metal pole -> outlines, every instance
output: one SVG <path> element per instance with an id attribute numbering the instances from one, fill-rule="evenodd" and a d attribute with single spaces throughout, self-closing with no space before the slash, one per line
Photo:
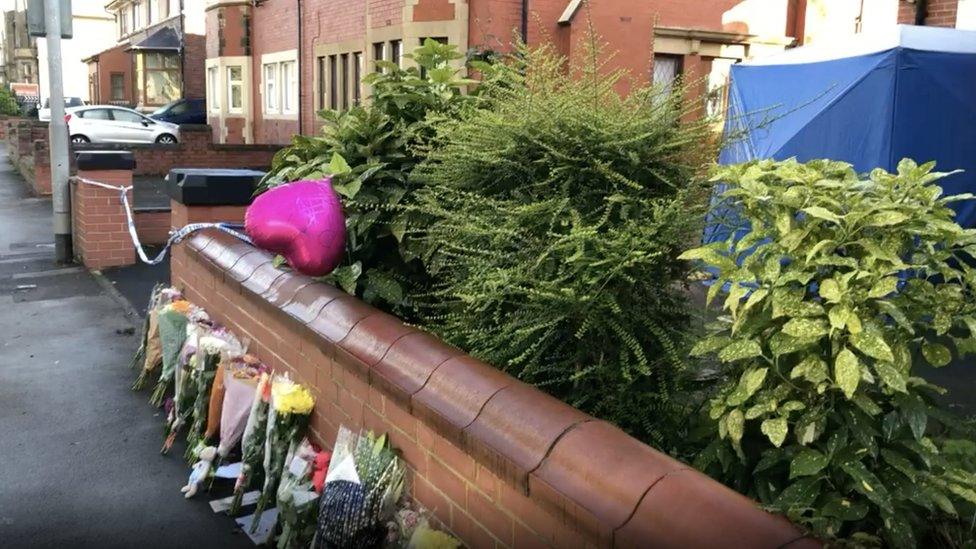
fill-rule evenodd
<path id="1" fill-rule="evenodd" d="M 57 263 L 70 263 L 73 258 L 71 231 L 71 210 L 68 179 L 69 175 L 68 148 L 68 128 L 64 119 L 65 115 L 63 88 L 61 46 L 61 17 L 59 0 L 45 0 L 45 19 L 49 76 L 49 101 L 51 112 L 51 118 L 49 124 L 49 139 L 53 211 L 53 226 L 55 241 L 55 254 Z M 70 13 L 63 16 L 71 17 Z"/>

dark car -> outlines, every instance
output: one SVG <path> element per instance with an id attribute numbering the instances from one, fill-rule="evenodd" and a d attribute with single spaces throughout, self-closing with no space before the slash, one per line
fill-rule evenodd
<path id="1" fill-rule="evenodd" d="M 150 114 L 149 117 L 156 120 L 178 124 L 207 124 L 207 119 L 205 99 L 180 99 L 167 104 Z"/>

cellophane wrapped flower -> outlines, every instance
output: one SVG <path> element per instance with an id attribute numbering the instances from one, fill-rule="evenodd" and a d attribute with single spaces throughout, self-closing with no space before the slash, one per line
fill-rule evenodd
<path id="1" fill-rule="evenodd" d="M 265 481 L 252 523 L 252 531 L 254 531 L 264 510 L 273 504 L 288 450 L 292 444 L 300 440 L 305 432 L 310 414 L 314 406 L 314 398 L 306 387 L 293 381 L 286 375 L 274 376 L 271 392 L 271 409 L 267 425 L 264 458 Z"/>
<path id="2" fill-rule="evenodd" d="M 183 300 L 180 292 L 173 288 L 163 288 L 153 294 L 150 299 L 150 304 L 146 321 L 146 332 L 143 339 L 144 341 L 140 351 L 136 353 L 134 360 L 139 361 L 141 356 L 142 364 L 140 374 L 132 386 L 132 390 L 141 390 L 147 385 L 150 378 L 155 371 L 163 362 L 163 353 L 159 325 L 159 315 L 162 309 L 175 301 Z"/>
<path id="3" fill-rule="evenodd" d="M 161 291 L 165 288 L 165 284 L 155 284 L 151 292 L 142 329 L 140 335 L 140 345 L 133 357 L 131 368 L 134 369 L 144 364 L 146 356 L 147 345 L 149 338 L 151 313 L 156 308 L 160 297 Z"/>
<path id="4" fill-rule="evenodd" d="M 232 356 L 239 356 L 243 354 L 243 348 L 235 336 L 225 328 L 215 328 L 208 334 L 200 337 L 196 355 L 194 380 L 196 392 L 192 407 L 192 423 L 187 434 L 187 452 L 185 457 L 189 459 L 193 458 L 200 445 L 205 446 L 204 433 L 207 424 L 211 387 L 217 372 L 217 368 L 221 361 Z"/>
<path id="5" fill-rule="evenodd" d="M 257 388 L 262 374 L 268 372 L 268 368 L 251 355 L 244 355 L 239 357 L 231 358 L 222 362 L 222 376 L 223 394 L 221 398 L 220 420 L 216 430 L 219 430 L 218 463 L 222 462 L 240 441 L 248 423 Z M 212 431 L 208 425 L 208 434 Z"/>
<path id="6" fill-rule="evenodd" d="M 168 407 L 164 442 L 160 452 L 166 454 L 171 448 L 179 431 L 187 421 L 190 416 L 197 389 L 196 382 L 196 354 L 198 338 L 198 333 L 191 329 L 181 352 L 175 374 L 175 389 L 172 401 L 172 407 Z"/>
<path id="7" fill-rule="evenodd" d="M 277 549 L 304 549 L 308 547 L 315 533 L 319 494 L 314 488 L 313 477 L 317 469 L 328 467 L 329 452 L 318 450 L 305 438 L 300 444 L 293 444 L 289 451 L 282 473 L 282 478 L 277 491 L 277 507 L 279 511 L 278 520 L 282 527 L 282 532 L 277 540 Z"/>
<path id="8" fill-rule="evenodd" d="M 357 436 L 343 426 L 338 435 L 320 503 L 316 542 L 316 548 L 340 549 L 379 546 L 387 535 L 386 523 L 392 518 L 403 490 L 404 470 L 402 462 L 388 445 L 386 435 L 377 437 L 370 432 Z"/>
<path id="9" fill-rule="evenodd" d="M 159 312 L 158 318 L 162 351 L 163 365 L 159 379 L 150 400 L 151 404 L 158 407 L 162 404 L 166 391 L 173 380 L 179 363 L 179 357 L 189 333 L 199 324 L 205 323 L 208 319 L 206 313 L 201 309 L 184 300 L 171 302 Z"/>
<path id="10" fill-rule="evenodd" d="M 269 373 L 262 373 L 260 377 L 242 438 L 242 463 L 240 473 L 235 484 L 233 498 L 229 513 L 233 515 L 239 513 L 244 492 L 249 487 L 252 480 L 261 470 L 263 463 L 264 450 L 271 396 L 271 385 Z"/>

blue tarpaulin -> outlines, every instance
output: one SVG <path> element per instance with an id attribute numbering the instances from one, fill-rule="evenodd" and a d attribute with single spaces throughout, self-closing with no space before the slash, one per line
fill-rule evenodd
<path id="1" fill-rule="evenodd" d="M 794 156 L 800 161 L 824 158 L 849 162 L 859 171 L 866 173 L 877 166 L 893 172 L 901 158 L 910 158 L 920 163 L 935 160 L 937 171 L 965 170 L 940 181 L 947 195 L 976 191 L 976 32 L 928 27 L 894 26 L 887 32 L 874 36 L 859 35 L 849 42 L 799 48 L 732 66 L 726 133 L 738 136 L 721 152 L 720 163 L 728 164 L 757 159 L 785 160 Z M 714 212 L 704 238 L 707 243 L 728 238 L 728 227 L 718 227 L 720 218 L 728 221 L 730 212 Z M 976 227 L 976 201 L 957 202 L 958 222 L 965 227 Z"/>

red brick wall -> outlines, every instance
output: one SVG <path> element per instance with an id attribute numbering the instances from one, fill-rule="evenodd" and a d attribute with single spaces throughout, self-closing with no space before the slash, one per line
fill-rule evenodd
<path id="1" fill-rule="evenodd" d="M 206 58 L 212 58 L 226 56 L 245 56 L 250 54 L 250 38 L 248 34 L 249 20 L 252 7 L 248 4 L 238 4 L 234 5 L 221 5 L 206 9 L 206 34 L 210 39 L 206 41 Z"/>
<path id="2" fill-rule="evenodd" d="M 135 175 L 167 175 L 172 168 L 253 168 L 257 169 L 269 167 L 274 154 L 280 148 L 275 145 L 228 145 L 214 144 L 209 126 L 190 127 L 185 126 L 181 130 L 181 143 L 174 145 L 136 144 L 91 144 L 74 148 L 89 150 L 128 150 L 134 154 L 136 162 Z"/>
<path id="3" fill-rule="evenodd" d="M 120 202 L 118 191 L 85 184 L 72 183 L 72 213 L 74 252 L 88 269 L 98 270 L 112 266 L 129 265 L 135 263 L 135 251 L 128 231 L 124 210 Z M 79 176 L 113 185 L 127 186 L 132 184 L 132 172 L 127 170 L 107 170 L 103 171 L 80 171 Z M 131 189 L 128 196 L 131 203 Z"/>
<path id="4" fill-rule="evenodd" d="M 417 22 L 430 21 L 449 21 L 455 19 L 455 4 L 448 0 L 421 0 L 413 7 L 413 21 Z"/>
<path id="5" fill-rule="evenodd" d="M 184 82 L 184 98 L 205 98 L 206 94 L 205 64 L 206 58 L 206 37 L 201 35 L 185 34 L 185 42 L 183 74 Z"/>
<path id="6" fill-rule="evenodd" d="M 956 24 L 957 12 L 959 0 L 928 0 L 926 7 L 926 15 L 924 23 L 927 26 L 947 27 L 954 28 Z M 900 0 L 898 14 L 898 23 L 903 24 L 914 24 L 916 15 L 916 4 L 907 2 Z"/>
<path id="7" fill-rule="evenodd" d="M 98 79 L 98 89 L 99 97 L 92 101 L 96 103 L 107 103 L 112 102 L 111 87 L 111 73 L 122 73 L 124 77 L 124 92 L 123 101 L 130 104 L 134 103 L 133 96 L 133 76 L 132 59 L 130 53 L 125 51 L 125 45 L 106 50 L 98 54 L 98 59 L 95 63 Z"/>
<path id="8" fill-rule="evenodd" d="M 142 244 L 146 245 L 161 244 L 165 243 L 168 239 L 171 222 L 171 215 L 169 211 L 135 211 L 133 216 L 137 234 Z"/>
<path id="9" fill-rule="evenodd" d="M 594 419 L 466 355 L 335 288 L 272 266 L 272 256 L 223 234 L 198 234 L 174 248 L 171 260 L 172 283 L 217 320 L 251 342 L 250 350 L 278 372 L 287 372 L 311 388 L 317 400 L 310 427 L 312 439 L 329 448 L 340 426 L 386 433 L 408 465 L 408 493 L 433 512 L 437 519 L 470 547 L 721 547 L 811 547 L 788 522 L 760 511 L 754 503 L 680 463 L 640 443 L 609 424 Z M 173 204 L 174 223 L 196 217 Z"/>

